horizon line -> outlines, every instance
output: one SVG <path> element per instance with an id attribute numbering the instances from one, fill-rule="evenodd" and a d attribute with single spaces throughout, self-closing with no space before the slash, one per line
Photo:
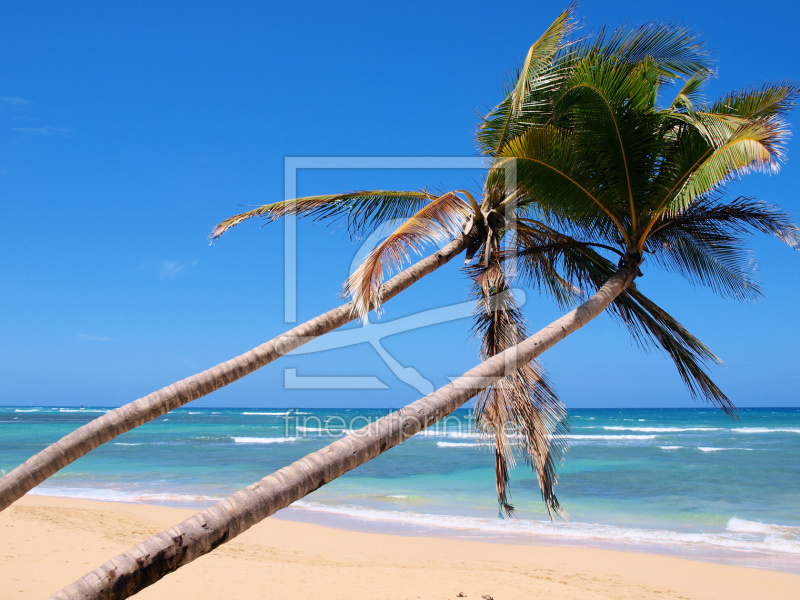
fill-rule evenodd
<path id="1" fill-rule="evenodd" d="M 297 406 L 192 406 L 185 405 L 168 412 L 190 408 L 194 410 L 238 410 L 242 409 L 277 410 L 291 411 L 296 410 L 333 410 L 346 409 L 351 410 L 355 409 L 362 410 L 386 410 L 394 412 L 403 408 L 374 406 L 370 407 L 358 406 L 331 406 L 327 407 Z M 578 406 L 567 409 L 584 410 L 624 410 L 628 409 L 647 410 L 698 410 L 723 411 L 720 407 L 706 406 L 616 406 L 592 407 L 583 407 Z M 74 408 L 96 409 L 100 408 L 112 410 L 126 405 L 114 406 L 95 404 L 19 404 L 21 405 L 11 404 L 9 405 L 0 405 L 0 409 L 5 408 Z M 800 409 L 800 404 L 796 405 L 774 406 L 746 405 L 739 405 L 737 409 Z M 474 407 L 460 407 L 455 410 L 472 410 Z"/>

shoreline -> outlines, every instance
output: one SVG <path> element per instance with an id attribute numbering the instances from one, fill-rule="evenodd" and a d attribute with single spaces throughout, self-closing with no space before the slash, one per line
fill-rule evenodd
<path id="1" fill-rule="evenodd" d="M 551 546 L 448 538 L 427 534 L 399 535 L 347 530 L 271 517 L 209 555 L 194 561 L 136 597 L 154 600 L 176 596 L 200 598 L 263 597 L 266 589 L 276 596 L 318 597 L 322 588 L 328 598 L 455 598 L 459 592 L 476 599 L 487 593 L 497 599 L 538 597 L 586 599 L 591 598 L 795 598 L 800 596 L 800 575 L 661 555 L 582 546 Z M 5 550 L 0 561 L 1 599 L 46 597 L 121 552 L 197 512 L 193 509 L 37 495 L 28 495 L 0 514 Z"/>
<path id="2" fill-rule="evenodd" d="M 475 528 L 415 523 L 407 517 L 414 515 L 436 519 L 443 516 L 414 513 L 405 513 L 406 520 L 391 519 L 392 512 L 378 510 L 373 514 L 354 514 L 346 508 L 303 500 L 281 510 L 269 518 L 283 521 L 310 524 L 346 532 L 429 538 L 523 546 L 577 548 L 609 550 L 638 554 L 648 554 L 739 567 L 753 568 L 800 575 L 800 565 L 795 554 L 787 554 L 697 546 L 693 547 L 667 540 L 660 543 L 643 541 L 618 540 L 599 537 L 573 537 L 538 531 L 534 534 L 513 531 L 504 532 Z M 210 499 L 180 500 L 154 496 L 134 498 L 109 498 L 84 495 L 61 495 L 35 489 L 29 495 L 58 498 L 170 508 L 191 511 L 191 515 L 214 504 L 224 498 Z M 658 529 L 649 528 L 644 530 L 658 532 Z M 356 507 L 363 512 L 365 507 Z"/>

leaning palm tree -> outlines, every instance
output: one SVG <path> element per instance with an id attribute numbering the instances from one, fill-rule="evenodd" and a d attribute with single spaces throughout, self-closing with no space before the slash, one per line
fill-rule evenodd
<path id="1" fill-rule="evenodd" d="M 240 379 L 304 344 L 357 318 L 354 302 L 350 301 L 308 321 L 238 356 L 108 412 L 61 438 L 0 478 L 0 510 L 4 509 L 46 479 L 92 450 L 126 432 Z M 264 214 L 303 214 L 335 216 L 347 216 L 356 232 L 368 231 L 384 219 L 407 217 L 410 222 L 422 218 L 432 219 L 441 237 L 446 232 L 454 236 L 452 240 L 435 253 L 424 258 L 387 281 L 380 289 L 380 298 L 385 302 L 464 251 L 474 237 L 457 232 L 457 222 L 450 219 L 465 211 L 464 204 L 452 193 L 439 196 L 413 191 L 405 192 L 376 190 L 295 199 L 270 205 Z M 231 225 L 232 220 L 227 220 L 215 230 L 215 237 Z M 450 211 L 444 216 L 443 207 Z"/>
<path id="2" fill-rule="evenodd" d="M 480 403 L 485 431 L 496 438 L 499 471 L 498 498 L 505 497 L 508 426 L 521 428 L 526 451 L 533 460 L 548 507 L 559 509 L 543 479 L 552 478 L 548 437 L 561 421 L 555 406 L 544 413 L 535 408 L 536 371 L 520 376 L 535 358 L 609 308 L 618 315 L 642 343 L 655 343 L 668 353 L 692 392 L 731 412 L 734 406 L 703 370 L 703 360 L 713 360 L 713 354 L 633 285 L 647 259 L 728 296 L 751 299 L 759 293 L 745 249 L 744 234 L 763 232 L 798 247 L 798 229 L 778 208 L 750 199 L 726 199 L 723 184 L 750 170 L 776 170 L 788 132 L 784 117 L 797 91 L 792 84 L 773 84 L 729 95 L 709 105 L 697 95 L 709 71 L 688 58 L 686 32 L 668 25 L 651 25 L 629 32 L 619 30 L 559 49 L 540 66 L 548 81 L 523 69 L 521 81 L 486 119 L 478 137 L 493 160 L 480 204 L 468 197 L 472 212 L 466 231 L 479 241 L 469 252 L 480 259 L 470 270 L 484 308 L 478 317 L 486 360 L 449 385 L 267 477 L 117 557 L 56 594 L 56 598 L 126 597 L 232 538 L 269 515 L 428 427 L 488 388 Z M 522 280 L 529 278 L 564 303 L 583 300 L 576 308 L 527 339 L 514 305 L 499 306 L 514 274 Z M 378 247 L 346 283 L 358 308 L 365 311 L 379 303 L 383 269 L 425 233 L 407 230 Z M 667 84 L 681 76 L 685 79 L 674 101 L 660 108 L 656 100 Z M 532 419 L 518 410 L 521 401 L 532 402 Z"/>
<path id="3" fill-rule="evenodd" d="M 344 221 L 351 236 L 357 238 L 376 232 L 388 221 L 399 219 L 405 222 L 372 254 L 380 260 L 371 263 L 370 271 L 363 264 L 359 274 L 369 276 L 368 288 L 355 287 L 352 301 L 306 322 L 275 338 L 241 355 L 110 411 L 58 440 L 0 478 L 0 510 L 4 509 L 47 478 L 99 446 L 130 430 L 238 380 L 313 339 L 344 325 L 374 309 L 465 250 L 480 242 L 478 228 L 462 232 L 462 225 L 475 201 L 470 193 L 460 190 L 435 196 L 425 191 L 399 191 L 371 190 L 298 198 L 266 205 L 231 217 L 221 222 L 212 232 L 211 239 L 217 239 L 232 227 L 257 216 L 272 220 L 292 215 L 333 222 Z M 572 6 L 560 15 L 532 47 L 526 60 L 524 80 L 528 86 L 537 69 L 550 63 L 571 28 L 569 20 L 573 10 Z M 421 252 L 427 243 L 450 240 L 440 249 L 383 283 L 384 266 L 388 263 L 399 267 L 408 257 L 409 250 Z"/>

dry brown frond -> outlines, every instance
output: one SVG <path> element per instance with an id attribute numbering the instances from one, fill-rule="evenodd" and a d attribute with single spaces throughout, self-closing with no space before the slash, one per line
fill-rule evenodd
<path id="1" fill-rule="evenodd" d="M 399 271 L 404 263 L 409 260 L 409 250 L 421 255 L 424 245 L 442 242 L 461 232 L 464 221 L 470 213 L 469 207 L 452 191 L 434 199 L 406 221 L 373 250 L 346 281 L 343 287 L 343 295 L 352 297 L 353 303 L 353 311 L 364 321 L 369 311 L 380 307 L 380 288 L 385 272 Z"/>
<path id="2" fill-rule="evenodd" d="M 498 501 L 502 509 L 510 516 L 515 508 L 509 503 L 509 471 L 515 464 L 514 449 L 520 450 L 525 460 L 535 470 L 541 493 L 552 519 L 554 512 L 565 518 L 565 513 L 558 503 L 554 489 L 557 483 L 556 469 L 564 450 L 564 434 L 566 430 L 566 409 L 554 392 L 540 366 L 535 362 L 531 362 L 484 390 L 476 404 L 476 427 L 483 435 L 483 440 L 494 444 Z M 481 355 L 485 359 L 519 343 L 528 335 L 522 315 L 509 289 L 507 277 L 496 258 L 488 268 L 474 272 L 473 280 L 476 294 L 480 299 L 475 328 L 482 336 Z"/>

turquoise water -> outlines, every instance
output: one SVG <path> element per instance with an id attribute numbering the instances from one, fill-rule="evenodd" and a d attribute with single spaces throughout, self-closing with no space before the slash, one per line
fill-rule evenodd
<path id="1" fill-rule="evenodd" d="M 545 543 L 577 543 L 661 551 L 800 572 L 800 409 L 744 409 L 736 422 L 717 411 L 700 409 L 597 409 L 572 411 L 567 457 L 560 471 L 559 498 L 571 518 L 551 525 L 541 501 L 535 478 L 524 464 L 513 471 L 511 490 L 518 518 L 497 519 L 492 452 L 476 444 L 468 411 L 464 411 L 306 497 L 281 516 L 349 527 Z M 387 414 L 386 410 L 352 410 L 204 409 L 182 408 L 122 436 L 90 453 L 42 484 L 33 493 L 173 505 L 206 506 L 321 447 L 348 431 Z M 76 427 L 104 413 L 104 408 L 0 407 L 0 473 L 4 473 Z"/>

